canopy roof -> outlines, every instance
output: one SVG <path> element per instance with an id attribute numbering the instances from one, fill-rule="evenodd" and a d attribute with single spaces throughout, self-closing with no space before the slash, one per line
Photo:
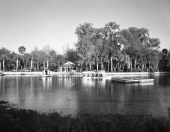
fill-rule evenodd
<path id="1" fill-rule="evenodd" d="M 59 66 L 60 67 L 67 67 L 72 68 L 77 66 L 73 63 L 69 61 L 68 62 L 64 64 Z"/>

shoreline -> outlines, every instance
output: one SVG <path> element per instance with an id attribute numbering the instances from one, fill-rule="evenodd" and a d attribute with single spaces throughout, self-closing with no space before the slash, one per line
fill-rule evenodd
<path id="1" fill-rule="evenodd" d="M 131 75 L 129 76 L 134 75 L 142 75 L 140 76 L 145 75 L 157 75 L 166 74 L 170 74 L 170 72 L 151 72 L 153 73 L 149 72 L 104 72 L 106 73 L 101 73 L 105 76 L 118 76 L 116 75 L 120 76 L 125 75 Z M 42 75 L 43 72 L 42 71 L 38 72 L 2 72 L 2 70 L 0 75 L 2 76 L 7 75 Z M 83 73 L 81 72 L 51 72 L 52 75 L 83 75 Z"/>

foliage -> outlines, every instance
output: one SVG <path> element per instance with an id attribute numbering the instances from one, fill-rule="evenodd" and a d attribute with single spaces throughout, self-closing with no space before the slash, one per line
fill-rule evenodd
<path id="1" fill-rule="evenodd" d="M 160 52 L 160 57 L 159 66 L 158 67 L 160 71 L 170 71 L 170 51 L 166 50 L 168 49 L 163 49 L 161 53 Z"/>
<path id="2" fill-rule="evenodd" d="M 159 51 L 161 41 L 157 38 L 151 38 L 149 35 L 149 30 L 145 28 L 130 27 L 126 29 L 120 29 L 120 26 L 115 22 L 109 22 L 104 25 L 104 27 L 98 28 L 94 28 L 92 23 L 87 23 L 81 24 L 76 28 L 75 33 L 78 39 L 75 45 L 75 49 L 69 47 L 69 44 L 65 46 L 64 53 L 62 54 L 57 54 L 55 50 L 51 49 L 49 45 L 45 45 L 40 51 L 36 46 L 30 53 L 26 53 L 26 49 L 23 45 L 18 48 L 20 54 L 17 54 L 8 50 L 4 48 L 0 49 L 0 68 L 4 70 L 13 70 L 17 68 L 16 62 L 18 62 L 18 69 L 23 70 L 27 69 L 36 71 L 43 70 L 44 64 L 48 64 L 50 70 L 57 71 L 58 67 L 62 64 L 68 61 L 75 63 L 81 67 L 81 70 L 104 70 L 110 72 L 117 71 L 133 71 L 137 71 L 141 68 L 141 71 L 170 71 L 170 51 L 164 48 L 162 52 Z"/>
<path id="3" fill-rule="evenodd" d="M 24 54 L 26 50 L 27 49 L 23 46 L 20 46 L 18 49 L 18 50 L 20 54 Z"/>
<path id="4" fill-rule="evenodd" d="M 72 48 L 70 48 L 69 44 L 67 44 L 64 49 L 64 55 L 65 61 L 72 61 L 70 62 L 76 63 L 77 61 L 77 57 L 76 50 Z"/>
<path id="5" fill-rule="evenodd" d="M 81 115 L 83 114 L 79 114 L 75 117 L 70 116 L 72 115 L 64 116 L 60 115 L 62 114 L 56 113 L 40 113 L 36 111 L 32 110 L 19 109 L 11 107 L 11 105 L 3 101 L 0 101 L 0 130 L 3 130 L 3 132 L 26 132 L 31 131 L 36 132 L 40 131 L 44 132 L 45 131 L 52 132 L 56 131 L 61 132 L 66 131 L 73 132 L 71 131 L 78 132 L 124 132 L 122 131 L 131 132 L 168 132 L 169 126 L 169 122 L 166 118 L 162 117 L 155 117 L 151 115 L 127 115 L 113 114 L 115 115 L 109 114 L 87 114 Z"/>

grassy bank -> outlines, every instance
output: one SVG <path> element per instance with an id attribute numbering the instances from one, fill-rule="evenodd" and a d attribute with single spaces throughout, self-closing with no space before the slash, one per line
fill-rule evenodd
<path id="1" fill-rule="evenodd" d="M 117 114 L 113 115 L 109 114 L 103 115 L 102 114 L 98 115 L 77 115 L 77 117 L 72 118 L 74 117 L 69 116 L 63 117 L 59 114 L 57 113 L 47 113 L 41 114 L 36 111 L 30 110 L 26 110 L 22 109 L 12 108 L 11 105 L 6 102 L 2 101 L 0 101 L 0 131 L 3 132 L 73 132 L 127 132 L 168 132 L 169 128 L 168 121 L 169 120 L 163 117 L 155 117 L 151 115 L 123 115 Z"/>

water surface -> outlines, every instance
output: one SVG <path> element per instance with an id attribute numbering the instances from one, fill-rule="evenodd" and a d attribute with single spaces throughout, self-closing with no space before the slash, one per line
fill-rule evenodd
<path id="1" fill-rule="evenodd" d="M 113 83 L 110 79 L 106 78 L 93 78 L 70 76 L 58 76 L 56 75 L 52 77 L 30 76 L 25 75 L 23 76 L 0 76 L 0 100 L 8 101 L 11 103 L 15 103 L 18 107 L 37 110 L 43 112 L 55 111 L 60 112 L 62 111 L 63 114 L 69 114 L 76 115 L 77 112 L 82 113 L 96 113 L 94 114 L 103 113 L 108 113 L 115 114 L 113 113 L 130 114 L 150 114 L 167 117 L 168 115 L 167 108 L 170 107 L 170 75 L 160 75 L 154 76 L 154 83 L 150 84 L 127 84 Z"/>

